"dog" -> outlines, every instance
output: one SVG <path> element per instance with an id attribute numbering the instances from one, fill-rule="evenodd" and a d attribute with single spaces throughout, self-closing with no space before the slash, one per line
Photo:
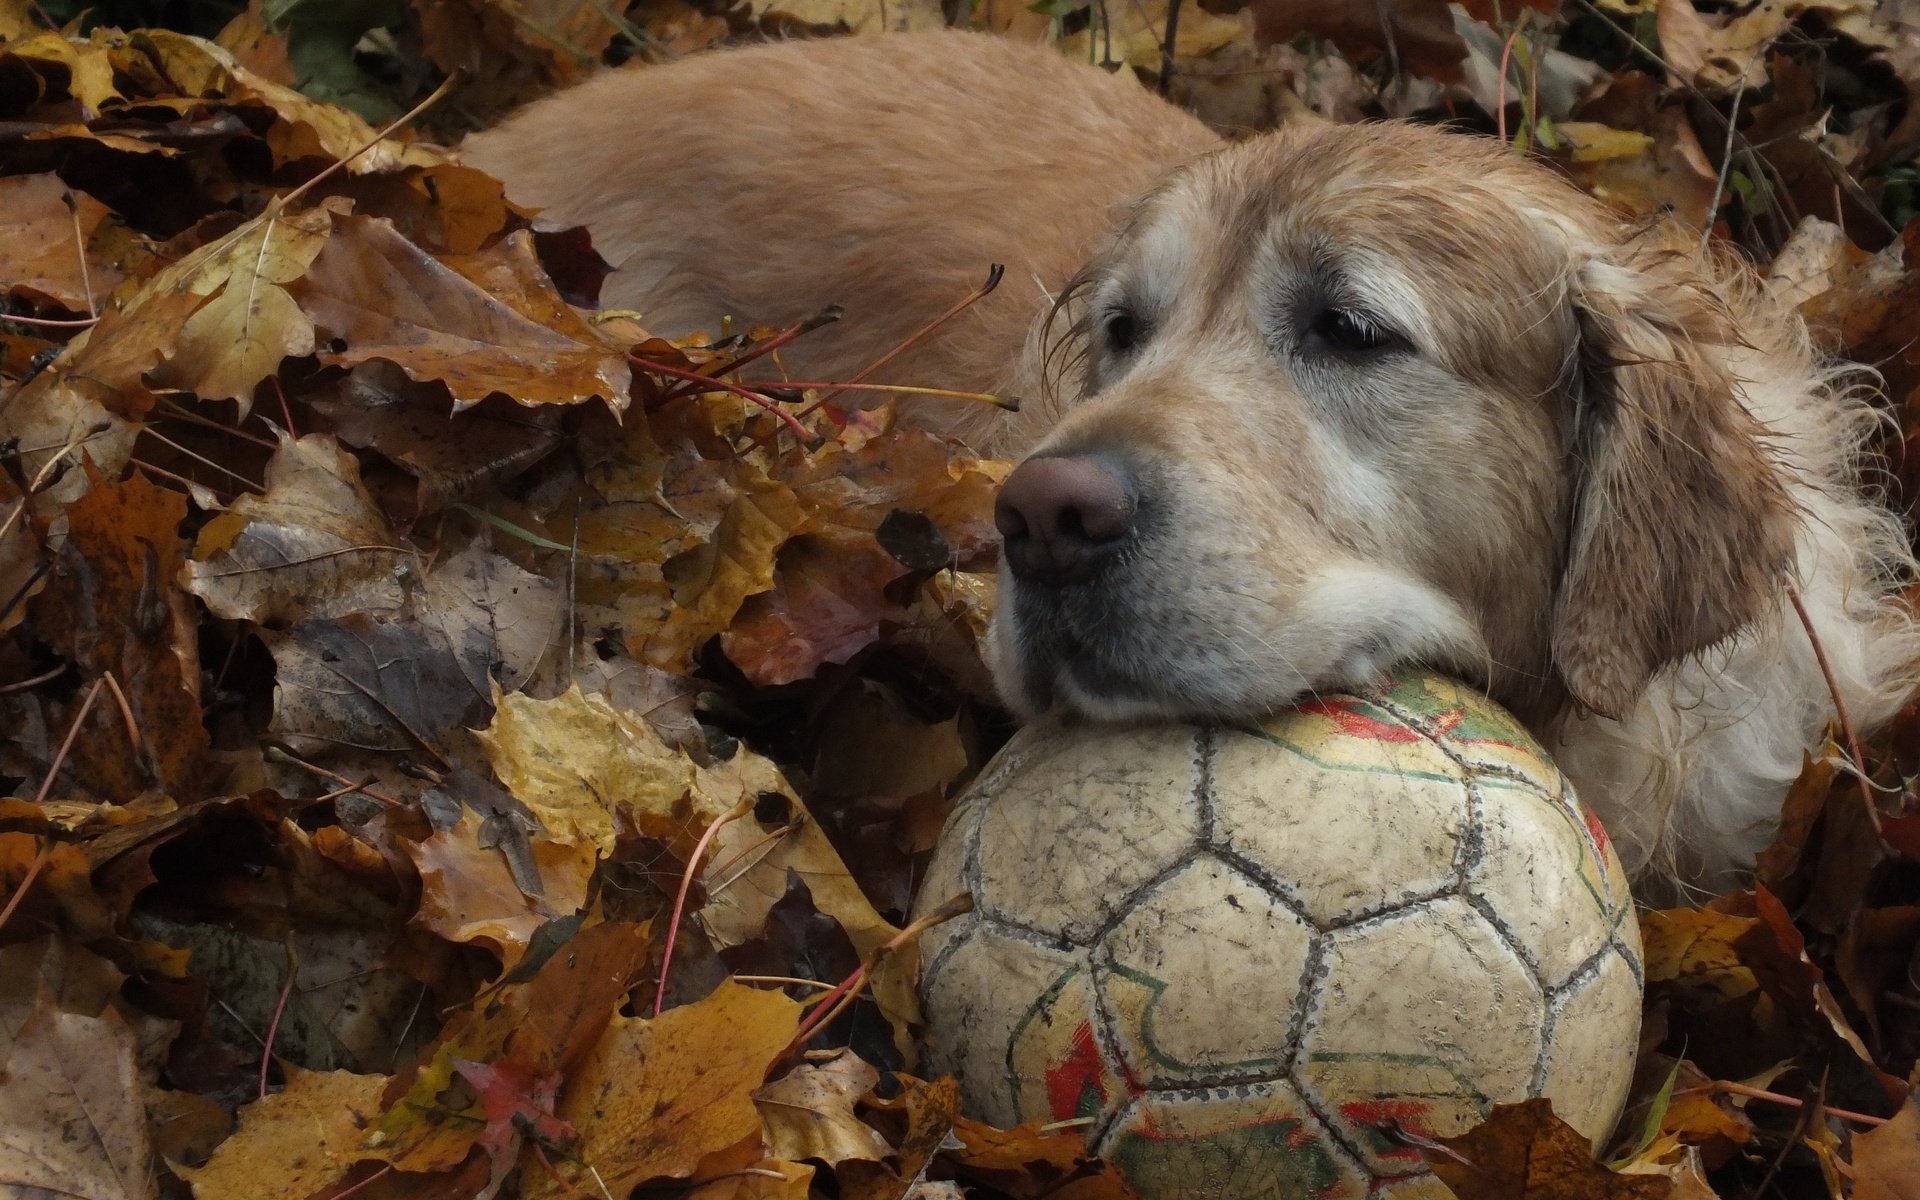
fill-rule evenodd
<path id="1" fill-rule="evenodd" d="M 988 657 L 1009 706 L 1026 717 L 1243 719 L 1420 663 L 1473 679 L 1538 733 L 1648 889 L 1716 889 L 1735 882 L 1773 835 L 1785 790 L 1833 717 L 1835 693 L 1862 729 L 1885 723 L 1920 682 L 1920 634 L 1897 590 L 1916 568 L 1902 523 L 1866 486 L 1865 446 L 1878 419 L 1855 370 L 1821 360 L 1797 314 L 1772 302 L 1751 272 L 1668 225 L 1628 222 L 1497 141 L 1403 124 L 1288 127 L 1232 145 L 1127 78 L 990 35 L 949 32 L 764 45 L 603 74 L 467 140 L 463 154 L 555 224 L 585 224 L 614 268 L 601 297 L 667 334 L 714 328 L 719 317 L 784 326 L 840 303 L 846 318 L 782 352 L 800 377 L 847 379 L 975 286 L 991 261 L 1007 264 L 1006 285 L 889 364 L 888 378 L 1028 397 L 1019 416 L 925 404 L 914 417 L 988 452 L 1020 457 L 995 512 L 1005 545 Z"/>

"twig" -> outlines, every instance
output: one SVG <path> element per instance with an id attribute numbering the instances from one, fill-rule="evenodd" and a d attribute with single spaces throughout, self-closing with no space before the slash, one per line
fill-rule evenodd
<path id="1" fill-rule="evenodd" d="M 69 209 L 75 240 L 76 250 L 89 316 L 97 319 L 99 314 L 94 294 L 86 252 L 85 236 L 81 227 L 77 204 L 74 202 L 72 190 L 67 188 L 64 198 Z"/>
<path id="2" fill-rule="evenodd" d="M 286 1005 L 294 987 L 299 965 L 297 953 L 290 942 L 285 945 L 287 960 L 287 975 L 271 1017 L 264 1041 L 261 1058 L 258 1094 L 261 1099 L 266 1099 L 268 1092 L 268 1078 L 278 1028 Z"/>
<path id="3" fill-rule="evenodd" d="M 367 1178 L 335 1194 L 328 1200 L 344 1200 L 377 1181 L 392 1172 L 394 1168 L 392 1164 L 387 1164 Z"/>
<path id="4" fill-rule="evenodd" d="M 733 373 L 748 364 L 791 343 L 799 337 L 840 319 L 844 312 L 839 305 L 831 305 L 821 313 L 779 332 L 735 358 L 719 366 L 707 366 L 706 375 L 716 378 Z M 672 399 L 683 393 L 681 389 L 675 389 L 667 398 Z"/>
<path id="5" fill-rule="evenodd" d="M 1716 181 L 1716 188 L 1703 224 L 1699 248 L 1702 255 L 1708 250 L 1715 221 L 1727 183 L 1738 137 L 1737 121 L 1746 90 L 1746 77 L 1761 53 L 1772 45 L 1772 38 L 1761 42 L 1749 56 L 1736 82 L 1727 120 L 1727 134 Z"/>
<path id="6" fill-rule="evenodd" d="M 747 400 L 775 416 L 798 437 L 804 446 L 814 440 L 797 418 L 780 407 L 773 401 L 744 387 L 700 373 L 668 366 L 630 353 L 627 358 L 633 365 L 641 370 L 704 385 L 712 389 L 729 392 Z"/>
<path id="7" fill-rule="evenodd" d="M 805 389 L 831 389 L 836 393 L 850 391 L 862 391 L 934 396 L 966 400 L 986 404 L 1010 412 L 1020 412 L 1020 400 L 1015 397 L 936 387 L 853 382 L 777 381 L 756 381 L 744 385 L 750 388 L 807 390 Z"/>
<path id="8" fill-rule="evenodd" d="M 1857 730 L 1847 709 L 1824 647 L 1816 632 L 1808 610 L 1796 584 L 1790 578 L 1786 583 L 1786 592 L 1808 637 L 1820 669 L 1825 680 L 1853 760 L 1854 770 L 1865 812 L 1877 839 L 1882 837 L 1882 821 L 1868 782 L 1866 761 Z"/>
<path id="9" fill-rule="evenodd" d="M 1806 1100 L 1769 1091 L 1734 1081 L 1714 1081 L 1704 1085 L 1681 1090 L 1674 1095 L 1727 1093 L 1801 1109 L 1806 1108 Z M 1821 1104 L 1821 1110 L 1841 1119 L 1876 1128 L 1887 1123 L 1888 1119 Z"/>
<path id="10" fill-rule="evenodd" d="M 1183 0 L 1171 0 L 1168 7 L 1164 41 L 1162 47 L 1162 63 L 1157 87 L 1159 95 L 1164 98 L 1169 97 L 1174 68 L 1179 18 Z"/>
<path id="11" fill-rule="evenodd" d="M 37 806 L 44 802 L 77 737 L 80 728 L 104 685 L 104 678 L 94 682 L 72 720 L 68 732 L 51 763 L 33 802 Z M 47 836 L 21 882 L 0 913 L 0 931 L 4 928 L 51 857 L 55 844 L 53 837 Z"/>
<path id="12" fill-rule="evenodd" d="M 960 313 L 993 292 L 1003 279 L 1005 271 L 1004 264 L 994 263 L 990 267 L 986 281 L 955 304 L 940 314 L 854 375 L 848 383 L 859 383 L 865 381 L 883 366 L 926 338 Z M 805 418 L 838 395 L 839 391 L 828 391 L 798 415 Z"/>
<path id="13" fill-rule="evenodd" d="M 88 328 L 98 323 L 101 318 L 96 316 L 82 319 L 59 319 L 37 318 L 10 314 L 0 315 L 0 323 L 10 322 L 23 325 L 56 329 L 69 328 Z"/>
<path id="14" fill-rule="evenodd" d="M 796 1052 L 858 999 L 875 967 L 887 956 L 916 938 L 926 930 L 973 910 L 972 895 L 962 893 L 907 925 L 875 951 L 871 959 L 860 964 L 849 976 L 815 1004 L 803 1020 L 788 1044 L 775 1059 L 776 1063 Z"/>
<path id="15" fill-rule="evenodd" d="M 707 828 L 696 843 L 683 873 L 672 910 L 656 987 L 653 1016 L 657 1018 L 662 1013 L 672 957 L 687 896 L 703 855 L 720 829 L 751 810 L 750 804 L 743 802 L 731 811 L 714 820 Z"/>
<path id="16" fill-rule="evenodd" d="M 275 761 L 294 766 L 341 785 L 341 792 L 331 793 L 336 795 L 348 792 L 357 792 L 389 807 L 402 807 L 400 801 L 373 790 L 364 783 L 357 783 L 349 778 L 301 759 L 281 747 L 269 745 L 262 752 L 267 761 Z"/>
<path id="17" fill-rule="evenodd" d="M 68 669 L 70 664 L 62 663 L 57 666 L 36 676 L 0 685 L 0 695 L 16 694 L 27 691 L 58 677 Z"/>

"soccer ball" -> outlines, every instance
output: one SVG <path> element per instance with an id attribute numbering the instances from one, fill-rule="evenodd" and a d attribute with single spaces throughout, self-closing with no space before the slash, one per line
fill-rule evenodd
<path id="1" fill-rule="evenodd" d="M 1609 1134 L 1625 1101 L 1637 1047 L 1642 978 L 1640 941 L 1624 873 L 1605 835 L 1540 748 L 1506 712 L 1461 684 L 1423 673 L 1364 694 L 1332 696 L 1249 727 L 1026 728 L 1013 739 L 951 815 L 918 901 L 922 911 L 971 891 L 975 910 L 928 932 L 922 985 L 928 1070 L 956 1075 L 971 1115 L 998 1124 L 1072 1121 L 1146 1200 L 1393 1199 L 1449 1195 L 1425 1170 L 1413 1140 L 1463 1132 L 1497 1103 L 1545 1094 L 1559 1116 L 1597 1143 Z"/>

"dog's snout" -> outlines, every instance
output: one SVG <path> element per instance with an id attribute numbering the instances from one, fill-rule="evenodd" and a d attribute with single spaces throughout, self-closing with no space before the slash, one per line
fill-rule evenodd
<path id="1" fill-rule="evenodd" d="M 995 520 L 1001 534 L 1008 563 L 1016 576 L 1054 584 L 1083 580 L 1124 544 L 1133 530 L 1139 496 L 1132 480 L 1113 464 L 1091 458 L 1069 457 L 1040 457 L 1023 462 L 1005 481 L 996 503 Z"/>

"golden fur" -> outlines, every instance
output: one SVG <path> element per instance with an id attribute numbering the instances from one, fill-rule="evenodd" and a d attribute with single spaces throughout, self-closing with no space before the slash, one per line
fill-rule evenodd
<path id="1" fill-rule="evenodd" d="M 1492 142 L 1402 125 L 1290 128 L 1231 147 L 1130 81 L 996 38 L 950 33 L 765 46 L 599 77 L 469 141 L 468 156 L 553 220 L 586 224 L 617 269 L 603 298 L 668 334 L 713 327 L 722 312 L 755 324 L 787 324 L 839 302 L 847 318 L 787 351 L 789 367 L 811 378 L 846 378 L 1005 262 L 1008 285 L 886 373 L 897 381 L 1019 393 L 1033 402 L 1020 416 L 995 420 L 972 408 L 921 406 L 919 417 L 990 451 L 1124 463 L 1141 505 L 1128 552 L 1093 585 L 1050 589 L 1004 573 L 990 656 L 1010 704 L 1107 719 L 1246 716 L 1420 660 L 1474 677 L 1539 731 L 1637 866 L 1662 880 L 1719 886 L 1764 846 L 1803 749 L 1815 745 L 1833 706 L 1784 587 L 1800 588 L 1856 720 L 1881 723 L 1920 679 L 1920 640 L 1893 587 L 1913 566 L 1900 525 L 1861 491 L 1859 453 L 1873 413 L 1817 360 L 1798 317 L 1674 231 L 1626 225 L 1552 174 Z"/>

